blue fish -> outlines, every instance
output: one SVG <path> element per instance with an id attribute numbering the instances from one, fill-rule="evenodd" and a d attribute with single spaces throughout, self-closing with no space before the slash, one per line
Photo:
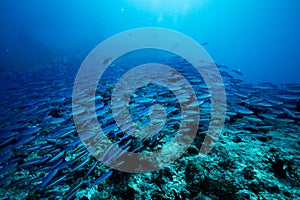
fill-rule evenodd
<path id="1" fill-rule="evenodd" d="M 43 184 L 41 184 L 39 189 L 41 190 L 42 189 L 54 178 L 58 171 L 56 168 L 55 170 L 54 170 L 49 173 L 48 174 L 44 179 L 42 183 Z"/>
<path id="2" fill-rule="evenodd" d="M 49 158 L 49 156 L 43 156 L 43 157 L 30 160 L 24 163 L 19 166 L 21 168 L 31 167 L 33 165 L 39 164 L 44 162 L 48 160 Z"/>
<path id="3" fill-rule="evenodd" d="M 84 181 L 80 181 L 82 182 L 78 182 L 80 183 L 77 185 L 67 194 L 65 199 L 68 200 L 72 199 L 74 195 L 75 195 L 77 190 L 83 185 Z"/>
<path id="4" fill-rule="evenodd" d="M 86 175 L 84 176 L 86 177 L 94 170 L 99 162 L 99 160 L 98 160 L 95 162 L 94 163 L 90 168 Z"/>
<path id="5" fill-rule="evenodd" d="M 111 171 L 109 171 L 105 173 L 101 176 L 95 181 L 93 183 L 89 184 L 89 187 L 93 187 L 93 186 L 98 184 L 102 182 L 112 175 L 113 172 Z"/>

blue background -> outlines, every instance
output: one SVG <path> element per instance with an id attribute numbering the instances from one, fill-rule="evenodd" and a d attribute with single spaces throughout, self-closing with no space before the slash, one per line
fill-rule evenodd
<path id="1" fill-rule="evenodd" d="M 121 31 L 133 28 L 149 26 L 155 26 L 169 28 L 185 33 L 200 43 L 208 43 L 204 47 L 216 62 L 244 72 L 244 80 L 252 82 L 270 81 L 276 83 L 296 82 L 300 83 L 300 66 L 299 62 L 300 50 L 300 32 L 299 13 L 300 1 L 294 0 L 203 0 L 194 5 L 190 2 L 190 8 L 184 12 L 179 9 L 185 7 L 187 1 L 174 0 L 177 8 L 167 3 L 159 6 L 153 6 L 149 0 L 142 1 L 128 0 L 100 1 L 48 0 L 41 1 L 35 0 L 17 1 L 13 0 L 1 0 L 0 5 L 0 23 L 1 27 L 0 38 L 0 64 L 1 71 L 10 71 L 40 67 L 44 66 L 58 58 L 78 55 L 83 57 L 99 43 L 108 37 Z"/>

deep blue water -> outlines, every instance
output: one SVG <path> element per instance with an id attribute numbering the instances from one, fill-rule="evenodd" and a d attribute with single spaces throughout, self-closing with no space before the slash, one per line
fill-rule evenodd
<path id="1" fill-rule="evenodd" d="M 100 1 L 68 1 L 51 0 L 40 1 L 36 0 L 20 1 L 1 0 L 0 24 L 1 28 L 0 37 L 0 57 L 1 69 L 7 71 L 35 68 L 46 65 L 50 62 L 60 57 L 80 54 L 84 57 L 89 51 L 106 38 L 121 31 L 134 28 L 152 26 L 170 28 L 184 33 L 201 43 L 208 43 L 204 47 L 217 63 L 227 65 L 244 73 L 244 80 L 252 82 L 268 81 L 278 83 L 299 82 L 300 66 L 298 59 L 300 51 L 299 1 L 295 0 L 286 1 L 282 0 L 270 1 L 249 0 L 243 1 L 234 0 L 220 1 L 215 0 L 183 1 L 179 0 L 163 2 L 147 0 L 142 1 L 132 0 Z"/>

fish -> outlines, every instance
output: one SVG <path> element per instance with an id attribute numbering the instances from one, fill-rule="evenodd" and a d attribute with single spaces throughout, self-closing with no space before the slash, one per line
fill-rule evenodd
<path id="1" fill-rule="evenodd" d="M 50 187 L 49 188 L 54 186 L 55 185 L 65 180 L 68 175 L 69 174 L 64 174 L 64 175 L 56 179 L 49 183 L 50 184 L 46 187 Z"/>
<path id="2" fill-rule="evenodd" d="M 11 171 L 14 171 L 18 165 L 18 163 L 16 162 L 12 162 L 14 163 L 10 163 L 5 165 L 1 167 L 0 168 L 0 174 L 4 174 Z"/>
<path id="3" fill-rule="evenodd" d="M 256 117 L 252 117 L 246 116 L 246 119 L 253 122 L 257 123 L 261 123 L 264 122 L 260 119 Z"/>
<path id="4" fill-rule="evenodd" d="M 109 133 L 117 129 L 118 129 L 118 128 L 117 124 L 111 124 L 111 125 L 104 127 L 103 130 L 104 133 Z"/>
<path id="5" fill-rule="evenodd" d="M 88 177 L 94 169 L 95 169 L 99 162 L 99 160 L 98 160 L 94 162 L 92 166 L 91 166 L 89 170 L 85 176 L 86 177 Z"/>
<path id="6" fill-rule="evenodd" d="M 36 126 L 31 126 L 33 127 L 30 127 L 22 131 L 21 133 L 23 136 L 26 135 L 31 135 L 35 133 L 36 133 L 41 130 L 41 128 Z"/>
<path id="7" fill-rule="evenodd" d="M 189 117 L 198 114 L 198 110 L 191 109 L 199 106 L 200 119 L 198 131 L 201 136 L 205 135 L 212 119 L 211 113 L 212 107 L 211 98 L 218 95 L 209 94 L 212 87 L 208 85 L 195 69 L 188 69 L 192 66 L 183 59 L 169 57 L 165 63 L 182 74 L 184 78 L 174 73 L 165 72 L 170 83 L 170 88 L 146 83 L 135 91 L 127 105 L 130 111 L 130 118 L 135 122 L 141 121 L 135 124 L 141 126 L 150 124 L 149 114 L 150 108 L 155 104 L 159 104 L 166 110 L 167 118 L 165 126 L 147 134 L 152 137 L 144 138 L 135 138 L 138 134 L 138 129 L 129 123 L 123 125 L 119 127 L 115 120 L 116 116 L 112 112 L 111 97 L 115 84 L 124 73 L 131 69 L 129 65 L 124 66 L 110 62 L 109 58 L 102 60 L 107 64 L 111 63 L 114 70 L 107 70 L 97 86 L 97 92 L 93 97 L 88 88 L 82 88 L 78 94 L 81 98 L 77 106 L 72 104 L 72 91 L 77 69 L 67 57 L 67 65 L 62 66 L 59 62 L 37 74 L 36 73 L 20 74 L 14 78 L 10 77 L 5 81 L 11 85 L 6 89 L 0 87 L 1 95 L 0 124 L 0 185 L 8 189 L 30 193 L 30 190 L 39 190 L 29 198 L 58 198 L 73 199 L 80 189 L 86 190 L 99 184 L 111 177 L 113 170 L 104 168 L 104 164 L 112 164 L 116 167 L 124 166 L 125 162 L 122 158 L 128 152 L 151 151 L 165 145 L 168 141 L 168 137 L 173 138 L 177 134 L 176 130 L 180 125 L 180 119 L 190 124 L 194 121 Z M 278 85 L 267 82 L 257 84 L 244 82 L 244 75 L 240 70 L 236 70 L 224 65 L 217 65 L 223 80 L 227 99 L 225 126 L 229 133 L 234 135 L 257 138 L 264 137 L 261 141 L 268 140 L 269 132 L 275 131 L 278 126 L 285 127 L 284 131 L 289 133 L 300 132 L 293 126 L 298 126 L 300 118 L 300 84 L 284 84 Z M 101 128 L 105 134 L 113 144 L 97 146 L 102 139 L 95 130 L 80 135 L 74 122 L 74 116 L 79 115 L 87 127 L 94 116 L 89 115 L 94 109 Z M 131 83 L 121 83 L 122 92 L 115 95 L 116 102 L 122 100 L 130 90 L 127 86 L 136 83 L 135 77 L 131 77 Z M 185 79 L 191 84 L 197 99 L 192 101 L 191 94 L 185 86 Z M 101 153 L 102 157 L 98 160 L 92 157 L 90 151 Z M 180 104 L 186 105 L 191 111 L 182 114 Z M 85 108 L 85 103 L 95 102 L 95 108 Z M 116 103 L 115 108 L 119 110 L 123 110 L 124 104 Z M 206 72 L 209 80 L 215 80 L 216 76 Z M 164 81 L 161 75 L 152 77 L 159 81 Z M 187 133 L 192 129 L 185 127 L 180 133 Z M 89 74 L 86 74 L 86 80 L 82 80 L 83 86 L 88 80 Z M 98 177 L 97 173 L 105 170 L 105 173 Z M 142 71 L 137 74 L 145 77 Z M 140 60 L 133 58 L 131 62 Z M 76 63 L 80 65 L 80 58 Z M 112 147 L 119 146 L 118 150 Z M 118 179 L 112 179 L 112 183 Z M 57 191 L 63 186 L 63 190 Z"/>
<path id="8" fill-rule="evenodd" d="M 293 113 L 294 112 L 288 109 L 283 107 L 283 109 L 282 107 L 283 111 L 285 111 L 289 117 L 294 118 L 296 118 L 296 115 Z"/>
<path id="9" fill-rule="evenodd" d="M 277 116 L 271 114 L 267 114 L 261 113 L 263 114 L 259 114 L 259 116 L 263 117 L 263 118 L 276 121 L 276 118 Z"/>
<path id="10" fill-rule="evenodd" d="M 244 76 L 244 74 L 239 70 L 232 69 L 232 71 L 236 74 L 240 76 Z"/>
<path id="11" fill-rule="evenodd" d="M 269 107 L 274 106 L 273 104 L 266 101 L 262 101 L 255 104 L 257 106 Z"/>
<path id="12" fill-rule="evenodd" d="M 300 95 L 294 94 L 282 94 L 278 96 L 280 99 L 285 100 L 299 100 L 300 99 Z"/>
<path id="13" fill-rule="evenodd" d="M 73 162 L 69 160 L 69 161 L 64 162 L 59 165 L 56 169 L 58 170 L 62 170 L 63 169 L 71 166 Z"/>
<path id="14" fill-rule="evenodd" d="M 16 139 L 13 137 L 9 137 L 11 138 L 8 138 L 3 141 L 1 141 L 0 146 L 1 147 L 7 146 L 7 145 L 11 143 Z M 14 145 L 15 148 L 17 145 Z"/>
<path id="15" fill-rule="evenodd" d="M 63 151 L 62 151 L 59 153 L 51 159 L 49 161 L 50 163 L 53 162 L 58 159 L 62 156 L 63 156 L 65 152 Z"/>
<path id="16" fill-rule="evenodd" d="M 58 171 L 57 169 L 52 170 L 54 171 L 49 172 L 47 176 L 44 178 L 42 183 L 39 187 L 38 190 L 41 190 L 54 178 Z"/>
<path id="17" fill-rule="evenodd" d="M 105 180 L 112 175 L 113 172 L 111 171 L 109 171 L 105 173 L 93 182 L 94 183 L 89 184 L 89 187 L 94 187 L 92 186 L 97 185 Z"/>
<path id="18" fill-rule="evenodd" d="M 40 158 L 37 158 L 27 161 L 19 166 L 20 168 L 24 168 L 31 167 L 34 165 L 46 162 L 49 158 L 49 156 L 44 156 Z"/>
<path id="19" fill-rule="evenodd" d="M 198 95 L 199 100 L 200 99 L 206 99 L 211 97 L 211 94 L 207 93 L 202 93 L 204 94 Z M 203 104 L 203 103 L 202 102 L 202 104 Z"/>
<path id="20" fill-rule="evenodd" d="M 84 183 L 83 179 L 82 181 L 81 181 L 67 194 L 65 198 L 67 200 L 71 200 L 76 193 L 76 192 Z"/>
<path id="21" fill-rule="evenodd" d="M 235 110 L 237 113 L 249 115 L 253 114 L 254 112 L 245 107 L 241 106 L 238 106 L 238 104 L 235 108 Z"/>
<path id="22" fill-rule="evenodd" d="M 14 131 L 10 131 L 6 132 L 1 132 L 0 134 L 0 138 L 1 140 L 9 138 L 15 138 L 19 136 L 19 133 Z"/>
<path id="23" fill-rule="evenodd" d="M 13 153 L 12 151 L 8 151 L 10 152 L 5 152 L 5 153 L 0 155 L 0 163 L 3 163 L 11 157 L 12 157 Z"/>
<path id="24" fill-rule="evenodd" d="M 71 170 L 74 171 L 78 170 L 89 162 L 91 158 L 89 157 L 88 157 L 82 162 L 80 162 L 77 166 L 73 166 L 75 167 Z"/>

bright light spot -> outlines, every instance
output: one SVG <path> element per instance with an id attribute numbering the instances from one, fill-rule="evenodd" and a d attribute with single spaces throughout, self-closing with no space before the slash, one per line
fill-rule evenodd
<path id="1" fill-rule="evenodd" d="M 152 12 L 165 14 L 172 15 L 184 15 L 195 10 L 199 9 L 204 3 L 208 1 L 209 0 L 129 0 L 131 3 L 139 9 L 148 10 Z"/>

